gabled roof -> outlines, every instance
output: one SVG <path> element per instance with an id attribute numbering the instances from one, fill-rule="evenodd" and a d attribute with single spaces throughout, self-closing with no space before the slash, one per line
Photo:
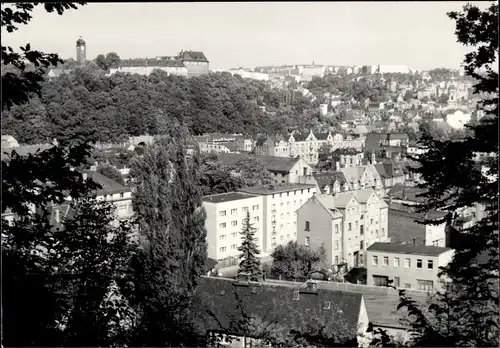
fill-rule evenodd
<path id="1" fill-rule="evenodd" d="M 386 243 L 376 242 L 367 248 L 367 251 L 378 252 L 384 252 L 405 254 L 412 255 L 437 256 L 452 249 L 446 247 L 428 246 L 408 244 L 404 244 Z"/>
<path id="2" fill-rule="evenodd" d="M 375 193 L 373 189 L 371 188 L 366 188 L 368 189 L 363 189 L 354 191 L 355 196 L 358 201 L 363 204 L 367 202 L 371 196 Z"/>
<path id="3" fill-rule="evenodd" d="M 130 192 L 130 189 L 95 171 L 83 171 L 83 173 L 86 173 L 88 178 L 90 178 L 102 187 L 102 188 L 97 191 L 97 195 L 101 196 L 102 195 L 106 195 L 120 193 Z"/>
<path id="4" fill-rule="evenodd" d="M 334 219 L 343 217 L 343 215 L 335 206 L 335 200 L 333 195 L 328 195 L 325 194 L 321 195 L 317 195 L 313 196 L 313 198 L 317 199 L 319 203 L 323 206 Z"/>
<path id="5" fill-rule="evenodd" d="M 192 61 L 205 62 L 209 63 L 206 57 L 203 52 L 197 51 L 181 51 L 181 52 L 178 57 L 184 61 Z"/>
<path id="6" fill-rule="evenodd" d="M 345 209 L 352 199 L 356 199 L 353 192 L 343 192 L 336 194 L 334 197 L 334 206 L 339 209 Z"/>
<path id="7" fill-rule="evenodd" d="M 360 181 L 361 178 L 367 167 L 361 166 L 358 167 L 351 167 L 341 168 L 341 170 L 344 174 L 346 178 L 349 182 L 356 182 Z"/>
<path id="8" fill-rule="evenodd" d="M 247 283 L 238 282 L 231 279 L 202 276 L 197 292 L 200 299 L 200 314 L 208 312 L 212 315 L 204 315 L 205 330 L 218 331 L 240 336 L 243 334 L 234 322 L 242 317 L 242 311 L 247 315 L 259 318 L 265 322 L 274 322 L 290 330 L 302 330 L 306 324 L 313 325 L 318 317 L 331 322 L 332 318 L 343 318 L 337 322 L 345 321 L 349 327 L 353 329 L 353 339 L 356 334 L 356 329 L 359 319 L 360 308 L 364 303 L 362 294 L 324 289 L 319 285 L 317 291 L 305 292 L 299 292 L 297 301 L 293 299 L 301 284 L 288 282 L 278 283 L 265 282 Z M 329 303 L 329 308 L 324 306 Z"/>
<path id="9" fill-rule="evenodd" d="M 313 174 L 314 179 L 315 179 L 318 184 L 318 186 L 322 187 L 322 188 L 328 185 L 332 185 L 337 181 L 338 181 L 340 185 L 344 185 L 347 181 L 344 174 L 341 172 L 334 171 L 336 172 L 326 172 Z"/>
<path id="10" fill-rule="evenodd" d="M 309 135 L 311 133 L 294 133 L 292 135 L 295 141 L 298 142 L 305 141 Z"/>

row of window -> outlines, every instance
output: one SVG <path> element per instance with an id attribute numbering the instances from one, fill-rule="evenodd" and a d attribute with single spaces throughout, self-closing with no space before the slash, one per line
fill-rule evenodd
<path id="1" fill-rule="evenodd" d="M 238 214 L 238 209 L 236 208 L 232 209 L 231 208 L 230 214 L 231 212 L 231 216 L 234 216 Z M 222 210 L 219 212 L 219 216 L 226 216 L 226 210 Z M 259 205 L 254 205 L 252 208 L 253 211 L 258 211 L 259 209 Z M 246 213 L 248 211 L 248 207 L 243 207 L 242 210 L 242 212 Z"/>
<path id="2" fill-rule="evenodd" d="M 310 221 L 305 221 L 305 231 L 310 231 Z M 360 227 L 359 225 L 360 231 L 360 235 L 364 235 L 364 227 L 362 224 Z M 335 234 L 338 234 L 339 232 L 339 225 L 337 224 L 335 224 Z M 352 224 L 350 221 L 348 224 L 348 231 L 352 231 Z M 385 233 L 385 228 L 382 228 L 382 237 Z M 358 229 L 358 221 L 356 221 L 355 224 L 356 229 Z M 376 234 L 378 237 L 378 229 L 376 229 Z M 371 219 L 371 223 L 373 223 L 373 219 Z M 281 214 L 281 219 L 283 216 L 283 214 Z M 273 221 L 275 217 L 273 214 Z M 375 222 L 378 223 L 378 221 Z"/>
<path id="3" fill-rule="evenodd" d="M 236 232 L 231 232 L 231 237 L 233 238 L 237 237 L 240 233 L 235 231 Z M 221 234 L 223 235 L 219 235 L 219 240 L 225 240 L 227 236 L 226 234 Z M 255 228 L 255 234 L 258 234 L 259 233 L 259 229 L 257 228 Z M 257 237 L 256 239 L 258 239 Z"/>
<path id="4" fill-rule="evenodd" d="M 276 198 L 276 195 L 279 195 L 279 198 L 282 198 L 284 193 L 286 193 L 286 196 L 289 197 L 292 191 L 287 191 L 289 192 L 285 192 L 273 194 L 272 197 L 273 199 Z M 298 190 L 294 190 L 293 193 L 293 195 L 297 195 Z M 300 194 L 304 194 L 304 190 L 306 189 L 301 189 L 300 192 Z M 307 193 L 310 193 L 311 188 L 308 188 L 307 191 Z"/>
<path id="5" fill-rule="evenodd" d="M 271 210 L 275 210 L 276 208 L 276 204 L 272 204 L 271 208 L 273 209 Z M 299 201 L 299 205 L 302 205 L 303 200 L 301 198 Z M 290 206 L 291 205 L 291 201 L 287 201 L 287 206 Z M 284 207 L 284 202 L 281 202 L 280 205 L 280 207 Z M 295 199 L 293 202 L 294 207 L 297 203 L 297 202 Z"/>
<path id="6" fill-rule="evenodd" d="M 398 268 L 400 267 L 400 258 L 398 257 L 394 257 L 393 260 L 393 267 Z M 417 259 L 416 266 L 417 269 L 422 269 L 425 262 L 421 259 Z M 378 266 L 379 262 L 379 258 L 377 255 L 373 255 L 372 258 L 372 265 L 377 266 Z M 383 261 L 382 266 L 387 267 L 389 266 L 389 257 L 387 256 L 383 256 L 382 261 Z M 411 268 L 411 259 L 409 258 L 405 258 L 404 268 Z M 434 269 L 433 260 L 428 259 L 430 260 L 427 260 L 427 269 Z"/>
<path id="7" fill-rule="evenodd" d="M 260 221 L 259 216 L 256 216 L 251 218 L 251 222 L 258 222 Z M 238 224 L 237 220 L 233 220 L 232 222 L 231 220 L 231 226 L 235 227 L 235 226 L 239 225 Z M 225 222 L 221 223 L 219 225 L 220 228 L 225 228 L 227 227 L 227 223 Z M 242 220 L 242 225 L 244 225 L 245 219 Z"/>

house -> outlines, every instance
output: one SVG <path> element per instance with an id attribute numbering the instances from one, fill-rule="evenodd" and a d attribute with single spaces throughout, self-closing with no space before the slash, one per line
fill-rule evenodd
<path id="1" fill-rule="evenodd" d="M 334 290 L 323 286 L 324 282 L 309 281 L 305 283 L 279 282 L 267 281 L 249 282 L 241 276 L 238 280 L 215 277 L 201 277 L 197 292 L 200 308 L 194 312 L 198 314 L 201 333 L 218 334 L 223 336 L 222 345 L 229 345 L 228 338 L 232 338 L 231 347 L 245 347 L 252 343 L 259 341 L 260 337 L 248 337 L 248 332 L 243 331 L 235 323 L 244 317 L 256 318 L 256 323 L 261 323 L 262 330 L 274 323 L 285 330 L 284 334 L 294 331 L 302 331 L 310 325 L 317 325 L 317 320 L 334 329 L 338 324 L 338 329 L 342 330 L 344 324 L 351 333 L 354 347 L 356 338 L 362 343 L 368 324 L 368 315 L 362 293 Z"/>
<path id="2" fill-rule="evenodd" d="M 398 147 L 403 146 L 407 146 L 409 142 L 409 138 L 407 134 L 405 133 L 388 133 L 385 138 L 381 138 L 382 144 L 382 145 Z"/>
<path id="3" fill-rule="evenodd" d="M 304 133 L 295 133 L 291 134 L 288 140 L 290 147 L 290 155 L 294 157 L 298 156 L 304 159 L 307 163 L 312 164 L 317 164 L 319 155 L 319 150 L 323 144 L 333 140 L 332 134 L 328 133 L 324 134 L 319 132 L 316 136 L 311 130 L 308 134 Z"/>
<path id="4" fill-rule="evenodd" d="M 291 156 L 290 146 L 282 135 L 277 135 L 275 136 L 267 136 L 257 139 L 255 147 L 255 154 L 264 156 L 287 157 L 297 157 L 295 156 Z"/>
<path id="5" fill-rule="evenodd" d="M 111 203 L 116 207 L 115 215 L 118 220 L 128 219 L 134 216 L 132 200 L 132 192 L 130 188 L 126 187 L 95 171 L 85 170 L 83 173 L 84 179 L 89 178 L 101 186 L 101 188 L 96 191 L 97 199 L 101 199 Z"/>
<path id="6" fill-rule="evenodd" d="M 339 163 L 340 168 L 350 167 L 354 167 L 362 165 L 362 161 L 364 157 L 364 152 L 360 151 L 353 148 L 341 148 L 333 150 L 333 159 L 334 163 Z"/>
<path id="7" fill-rule="evenodd" d="M 209 62 L 203 52 L 197 51 L 181 51 L 176 58 L 182 62 L 186 68 L 188 77 L 194 76 L 209 75 Z"/>
<path id="8" fill-rule="evenodd" d="M 368 165 L 353 167 L 341 168 L 340 171 L 343 172 L 350 186 L 355 190 L 362 188 L 366 188 L 370 187 L 376 190 L 377 194 L 384 197 L 385 193 L 383 184 L 383 180 L 374 166 L 378 165 L 368 164 Z"/>
<path id="9" fill-rule="evenodd" d="M 384 286 L 388 285 L 389 280 L 392 280 L 394 286 L 398 288 L 410 289 L 428 292 L 442 291 L 444 279 L 438 278 L 439 267 L 445 267 L 453 258 L 454 250 L 446 247 L 428 246 L 395 244 L 393 243 L 373 243 L 367 250 L 368 259 L 367 266 L 367 285 Z"/>
<path id="10" fill-rule="evenodd" d="M 348 192 L 342 192 L 335 195 L 319 195 L 311 197 L 297 212 L 297 242 L 316 249 L 322 246 L 327 250 L 326 259 L 328 264 L 332 266 L 332 270 L 337 271 L 341 270 L 343 265 L 347 265 L 347 269 L 365 264 L 365 248 L 376 240 L 385 241 L 387 236 L 388 213 L 387 204 L 371 189 Z"/>
<path id="11" fill-rule="evenodd" d="M 229 192 L 231 193 L 216 194 L 203 197 L 203 205 L 207 214 L 205 225 L 207 233 L 207 251 L 208 257 L 218 261 L 226 259 L 230 257 L 238 258 L 240 251 L 238 251 L 242 241 L 240 232 L 242 231 L 247 212 L 251 213 L 251 220 L 250 222 L 255 230 L 255 242 L 261 251 L 262 250 L 263 234 L 263 227 L 264 220 L 263 215 L 264 209 L 262 196 L 238 192 Z"/>
<path id="12" fill-rule="evenodd" d="M 255 156 L 263 165 L 265 169 L 269 171 L 274 179 L 278 183 L 312 183 L 312 168 L 303 160 L 299 158 L 268 156 Z M 242 157 L 240 154 L 218 154 L 218 162 L 224 165 L 231 166 L 235 166 Z"/>
<path id="13" fill-rule="evenodd" d="M 317 192 L 320 194 L 335 194 L 340 192 L 352 190 L 343 173 L 339 171 L 335 171 L 333 172 L 326 172 L 314 173 L 313 176 L 316 182 L 317 186 Z"/>
<path id="14" fill-rule="evenodd" d="M 279 245 L 284 245 L 291 241 L 297 240 L 296 212 L 310 197 L 316 193 L 316 185 L 308 184 L 274 184 L 276 185 L 260 186 L 240 189 L 240 192 L 250 194 L 263 196 L 263 240 L 262 244 L 263 252 L 270 253 Z"/>
<path id="15" fill-rule="evenodd" d="M 63 75 L 67 75 L 71 73 L 72 70 L 70 69 L 55 68 L 51 68 L 47 74 L 47 76 L 49 79 L 50 80 L 54 80 L 52 79 L 58 78 Z"/>
<path id="16" fill-rule="evenodd" d="M 389 160 L 385 160 L 384 162 L 375 164 L 374 166 L 380 177 L 382 181 L 384 187 L 387 191 L 392 187 L 397 184 L 405 184 L 405 174 L 401 165 L 395 161 Z"/>

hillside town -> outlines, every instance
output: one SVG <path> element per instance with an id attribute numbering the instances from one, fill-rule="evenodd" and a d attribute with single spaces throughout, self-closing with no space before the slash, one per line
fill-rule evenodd
<path id="1" fill-rule="evenodd" d="M 13 57 L 2 59 L 2 82 L 11 89 L 2 97 L 2 253 L 7 285 L 3 287 L 2 322 L 6 346 L 78 346 L 329 347 L 441 346 L 498 346 L 498 314 L 498 255 L 493 244 L 498 241 L 498 135 L 498 87 L 487 88 L 484 80 L 499 76 L 486 64 L 474 63 L 491 75 L 472 73 L 469 60 L 459 69 L 414 69 L 406 65 L 339 65 L 318 63 L 212 69 L 209 55 L 200 50 L 181 49 L 176 55 L 122 59 L 115 51 L 89 58 L 86 46 L 92 42 L 77 38 L 75 58 L 44 63 L 32 87 L 15 80 L 26 68 Z M 26 319 L 29 337 L 18 328 Z M 461 322 L 468 319 L 480 332 Z M 443 318 L 444 311 L 459 313 Z"/>

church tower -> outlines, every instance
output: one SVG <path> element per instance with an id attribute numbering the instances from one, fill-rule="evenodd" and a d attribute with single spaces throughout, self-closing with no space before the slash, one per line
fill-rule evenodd
<path id="1" fill-rule="evenodd" d="M 84 40 L 81 37 L 77 40 L 76 45 L 76 59 L 79 66 L 84 66 L 86 61 L 86 44 Z"/>

